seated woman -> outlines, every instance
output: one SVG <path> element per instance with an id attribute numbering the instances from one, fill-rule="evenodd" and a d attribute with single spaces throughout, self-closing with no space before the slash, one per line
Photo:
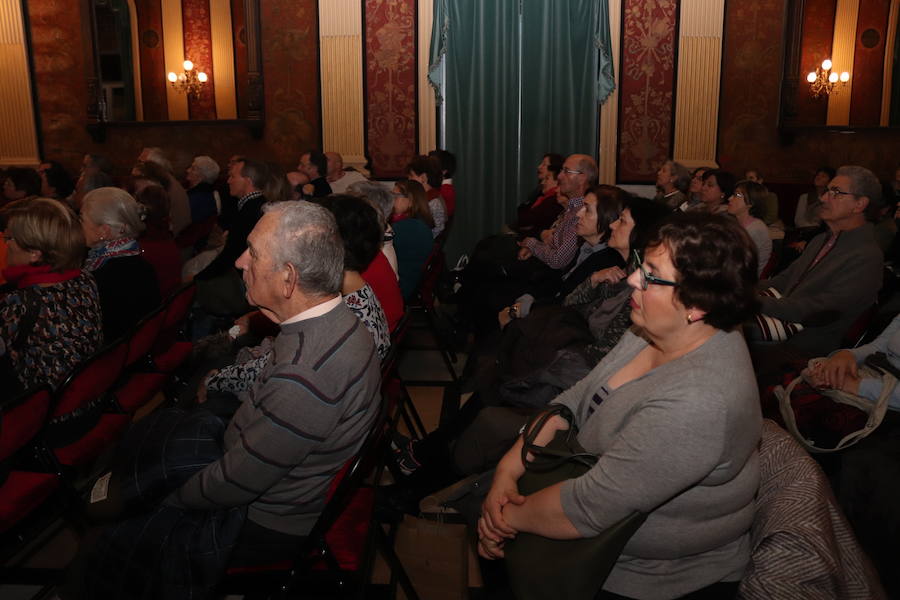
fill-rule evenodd
<path id="1" fill-rule="evenodd" d="M 750 558 L 750 528 L 755 514 L 755 497 L 759 482 L 758 447 L 761 431 L 759 399 L 750 357 L 738 325 L 755 311 L 756 257 L 747 234 L 732 219 L 700 214 L 680 214 L 669 219 L 649 243 L 640 266 L 629 278 L 633 321 L 639 333 L 629 332 L 587 377 L 553 401 L 571 408 L 581 445 L 600 459 L 586 474 L 524 497 L 518 493 L 517 481 L 526 470 L 521 458 L 521 438 L 499 463 L 478 523 L 479 553 L 486 558 L 503 557 L 503 543 L 521 531 L 556 539 L 592 537 L 636 511 L 648 514 L 646 521 L 626 545 L 598 598 L 675 598 L 702 590 L 711 598 L 733 597 Z M 558 430 L 569 428 L 569 422 L 555 416 L 538 435 L 537 444 L 546 444 Z"/>
<path id="2" fill-rule="evenodd" d="M 687 200 L 686 192 L 691 181 L 691 174 L 686 167 L 672 160 L 666 160 L 657 172 L 656 186 L 657 190 L 656 201 L 664 204 L 670 208 L 675 209 L 684 204 Z"/>
<path id="3" fill-rule="evenodd" d="M 827 189 L 828 184 L 834 177 L 836 173 L 835 169 L 829 166 L 823 166 L 816 170 L 810 191 L 799 196 L 794 218 L 794 228 L 799 229 L 811 228 L 818 229 L 822 223 L 819 213 L 822 203 L 821 199 Z"/>
<path id="4" fill-rule="evenodd" d="M 424 156 L 420 155 L 414 158 L 407 166 L 407 177 L 411 180 L 421 184 L 425 192 L 432 222 L 431 228 L 433 237 L 437 238 L 445 229 L 447 221 L 447 211 L 440 190 L 442 178 L 441 166 L 439 160 L 435 157 Z"/>
<path id="5" fill-rule="evenodd" d="M 538 175 L 538 186 L 529 202 L 521 204 L 517 209 L 517 222 L 511 229 L 520 236 L 529 236 L 538 237 L 543 230 L 550 229 L 556 218 L 563 210 L 563 205 L 557 200 L 558 190 L 558 177 L 564 162 L 564 157 L 554 153 L 549 153 L 544 155 L 537 169 Z"/>
<path id="6" fill-rule="evenodd" d="M 393 189 L 394 199 L 393 215 L 391 222 L 394 233 L 393 245 L 397 256 L 400 287 L 404 301 L 409 301 L 415 292 L 421 279 L 423 268 L 433 248 L 433 240 L 431 232 L 434 222 L 423 187 L 417 181 L 407 180 L 399 180 Z"/>
<path id="7" fill-rule="evenodd" d="M 0 362 L 10 364 L 13 372 L 0 372 L 0 386 L 4 397 L 13 397 L 15 389 L 27 389 L 47 382 L 54 388 L 63 382 L 71 370 L 101 347 L 103 340 L 100 307 L 96 285 L 90 275 L 81 270 L 84 254 L 84 237 L 77 217 L 65 204 L 44 197 L 18 201 L 9 205 L 0 213 L 5 224 L 4 238 L 8 246 L 8 267 L 2 271 L 10 289 L 0 294 L 0 356 L 9 358 Z"/>
<path id="8" fill-rule="evenodd" d="M 772 241 L 769 234 L 769 229 L 761 218 L 761 212 L 768 192 L 762 185 L 748 180 L 737 182 L 734 192 L 728 200 L 727 212 L 736 218 L 738 222 L 747 232 L 756 247 L 758 258 L 758 275 L 761 275 L 768 263 L 772 252 Z"/>
<path id="9" fill-rule="evenodd" d="M 699 193 L 700 202 L 690 210 L 712 214 L 721 214 L 727 212 L 726 200 L 733 194 L 735 178 L 731 173 L 717 169 L 705 171 L 702 176 L 702 186 Z"/>
<path id="10" fill-rule="evenodd" d="M 182 265 L 181 254 L 169 227 L 169 197 L 164 188 L 156 184 L 143 185 L 144 181 L 135 181 L 135 200 L 146 209 L 145 229 L 138 239 L 142 252 L 142 256 L 153 266 L 162 297 L 168 297 L 180 286 Z"/>
<path id="11" fill-rule="evenodd" d="M 104 336 L 107 341 L 113 341 L 124 334 L 146 315 L 160 305 L 161 299 L 159 286 L 154 269 L 142 256 L 140 246 L 136 238 L 144 229 L 145 208 L 136 202 L 133 197 L 122 189 L 111 187 L 103 187 L 88 193 L 83 199 L 81 215 L 85 241 L 90 250 L 84 268 L 93 275 L 97 283 L 102 311 Z"/>
<path id="12" fill-rule="evenodd" d="M 347 193 L 367 200 L 378 212 L 381 220 L 385 227 L 382 246 L 382 253 L 394 273 L 395 282 L 399 277 L 397 255 L 393 245 L 394 232 L 391 226 L 391 222 L 393 215 L 394 197 L 392 192 L 380 183 L 368 180 L 353 183 L 349 187 Z M 384 308 L 389 309 L 381 298 Z M 388 312 L 388 319 L 392 320 L 390 312 Z M 376 258 L 376 262 L 382 262 Z"/>

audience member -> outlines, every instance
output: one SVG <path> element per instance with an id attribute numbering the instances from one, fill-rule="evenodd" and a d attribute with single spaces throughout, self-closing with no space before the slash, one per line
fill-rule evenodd
<path id="1" fill-rule="evenodd" d="M 526 260 L 533 256 L 552 269 L 562 269 L 575 257 L 578 247 L 578 239 L 576 231 L 578 219 L 578 211 L 582 208 L 584 195 L 597 178 L 597 168 L 594 159 L 587 155 L 573 154 L 567 158 L 559 175 L 559 194 L 567 199 L 565 211 L 559 216 L 552 227 L 542 232 L 539 240 L 532 238 L 526 238 L 520 242 L 519 260 Z"/>
<path id="2" fill-rule="evenodd" d="M 433 248 L 433 240 L 431 232 L 433 225 L 429 207 L 423 187 L 416 180 L 399 180 L 393 189 L 394 201 L 392 224 L 394 235 L 393 245 L 397 256 L 399 279 L 399 284 L 404 301 L 409 301 L 416 290 L 421 279 L 423 268 Z"/>
<path id="3" fill-rule="evenodd" d="M 758 275 L 761 275 L 768 264 L 772 251 L 772 244 L 767 225 L 759 218 L 767 195 L 766 189 L 760 184 L 746 180 L 737 183 L 727 205 L 727 212 L 736 218 L 738 222 L 747 232 L 754 244 L 758 258 Z"/>
<path id="4" fill-rule="evenodd" d="M 141 256 L 141 248 L 136 238 L 144 229 L 145 208 L 136 202 L 130 194 L 118 188 L 107 187 L 92 191 L 85 196 L 81 212 L 81 221 L 85 242 L 89 249 L 85 267 L 96 279 L 102 315 L 104 338 L 109 342 L 118 339 L 161 303 L 161 295 L 154 268 Z"/>
<path id="5" fill-rule="evenodd" d="M 272 203 L 292 200 L 292 192 L 290 184 L 282 167 L 276 163 L 268 162 L 267 165 L 269 173 L 268 180 L 263 190 L 263 193 L 267 201 Z"/>
<path id="6" fill-rule="evenodd" d="M 345 171 L 342 154 L 335 152 L 326 152 L 327 164 L 327 180 L 333 193 L 338 194 L 346 193 L 350 185 L 357 182 L 366 181 L 366 177 L 356 170 L 351 168 Z"/>
<path id="7" fill-rule="evenodd" d="M 769 227 L 777 224 L 779 220 L 779 201 L 777 195 L 766 188 L 767 195 L 762 210 L 762 219 Z M 759 184 L 764 186 L 764 180 L 761 172 L 757 169 L 748 169 L 745 174 L 745 179 Z M 783 229 L 783 224 L 780 228 Z"/>
<path id="8" fill-rule="evenodd" d="M 220 167 L 210 156 L 201 155 L 195 157 L 186 172 L 187 192 L 190 208 L 192 222 L 197 223 L 206 221 L 220 212 L 221 200 L 215 186 L 220 174 Z"/>
<path id="9" fill-rule="evenodd" d="M 503 544 L 521 531 L 558 539 L 590 538 L 637 511 L 649 516 L 625 547 L 604 586 L 604 592 L 636 598 L 652 596 L 674 598 L 702 590 L 710 597 L 733 597 L 750 558 L 750 529 L 755 513 L 755 497 L 759 483 L 758 446 L 761 430 L 760 407 L 750 359 L 741 333 L 733 328 L 755 310 L 756 259 L 745 232 L 730 219 L 691 213 L 672 218 L 648 244 L 643 263 L 628 279 L 632 289 L 632 319 L 642 335 L 629 332 L 587 377 L 552 402 L 568 409 L 572 422 L 555 415 L 537 436 L 536 443 L 544 446 L 557 431 L 577 426 L 578 442 L 600 459 L 586 474 L 526 496 L 519 494 L 517 482 L 524 472 L 520 438 L 498 465 L 478 523 L 479 553 L 486 558 L 503 557 Z"/>
<path id="10" fill-rule="evenodd" d="M 665 204 L 669 207 L 674 209 L 679 207 L 687 201 L 687 197 L 686 193 L 691 181 L 691 174 L 689 170 L 682 165 L 672 160 L 666 160 L 657 172 L 656 185 L 657 191 L 656 200 Z"/>
<path id="11" fill-rule="evenodd" d="M 818 228 L 822 223 L 819 213 L 822 203 L 821 199 L 827 189 L 828 184 L 835 175 L 835 170 L 831 167 L 825 166 L 818 169 L 815 173 L 812 188 L 810 191 L 800 195 L 795 212 L 794 223 L 795 228 Z"/>
<path id="12" fill-rule="evenodd" d="M 347 193 L 364 198 L 378 211 L 380 220 L 384 225 L 385 229 L 383 237 L 382 253 L 393 271 L 395 279 L 399 278 L 399 274 L 396 251 L 393 245 L 394 233 L 391 223 L 393 217 L 394 203 L 394 196 L 391 190 L 378 182 L 366 181 L 352 184 Z M 369 281 L 368 274 L 364 272 L 364 277 Z M 374 262 L 381 263 L 380 259 Z M 388 314 L 390 321 L 392 315 Z"/>
<path id="13" fill-rule="evenodd" d="M 448 221 L 454 216 L 456 203 L 456 191 L 452 179 L 456 169 L 457 163 L 455 155 L 447 150 L 441 149 L 437 149 L 429 152 L 428 156 L 437 159 L 441 168 L 442 178 L 441 185 L 439 189 L 442 198 L 447 212 Z"/>
<path id="14" fill-rule="evenodd" d="M 297 169 L 309 178 L 309 183 L 305 184 L 302 189 L 304 199 L 324 197 L 332 193 L 332 189 L 329 184 L 326 178 L 327 170 L 327 157 L 321 152 L 317 150 L 311 150 L 301 155 Z"/>
<path id="15" fill-rule="evenodd" d="M 65 205 L 48 198 L 33 198 L 18 201 L 5 207 L 0 216 L 5 223 L 3 237 L 8 247 L 8 265 L 3 272 L 8 288 L 0 293 L 0 385 L 5 398 L 14 397 L 16 391 L 46 384 L 55 388 L 65 380 L 70 371 L 100 348 L 104 341 L 97 287 L 92 277 L 80 269 L 84 258 L 85 240 L 77 216 Z"/>
<path id="16" fill-rule="evenodd" d="M 526 203 L 521 204 L 517 209 L 517 222 L 512 228 L 514 232 L 521 236 L 530 235 L 539 236 L 540 232 L 550 228 L 557 218 L 568 198 L 559 196 L 558 189 L 558 177 L 563 165 L 564 157 L 558 154 L 549 153 L 544 155 L 537 168 L 538 178 L 538 184 Z"/>
<path id="17" fill-rule="evenodd" d="M 75 211 L 80 212 L 84 196 L 91 191 L 104 187 L 113 187 L 114 183 L 112 177 L 104 171 L 89 170 L 82 173 L 76 182 L 75 190 L 70 198 L 69 204 Z"/>
<path id="18" fill-rule="evenodd" d="M 72 194 L 75 188 L 74 182 L 69 174 L 66 170 L 59 162 L 53 161 L 48 161 L 40 164 L 38 168 L 38 172 L 41 178 L 42 185 L 40 194 L 42 196 L 64 201 Z"/>
<path id="19" fill-rule="evenodd" d="M 754 354 L 758 372 L 764 379 L 789 359 L 804 359 L 830 352 L 839 347 L 842 337 L 860 314 L 874 303 L 881 285 L 883 260 L 881 252 L 874 240 L 872 220 L 879 212 L 881 201 L 881 185 L 871 171 L 859 166 L 842 166 L 829 184 L 826 194 L 822 198 L 821 217 L 828 229 L 814 238 L 806 247 L 802 255 L 783 271 L 760 284 L 760 290 L 775 288 L 781 297 L 762 296 L 761 314 L 789 323 L 799 323 L 803 329 L 778 346 L 758 345 Z M 768 339 L 756 326 L 747 329 L 748 341 L 759 341 Z"/>
<path id="20" fill-rule="evenodd" d="M 688 190 L 688 195 L 687 203 L 677 208 L 682 212 L 695 208 L 701 203 L 701 192 L 703 185 L 703 175 L 708 171 L 713 170 L 713 167 L 701 166 L 693 170 Z"/>
<path id="21" fill-rule="evenodd" d="M 169 227 L 169 198 L 164 188 L 159 185 L 142 185 L 133 198 L 145 208 L 144 230 L 138 238 L 144 259 L 153 267 L 161 295 L 165 299 L 180 286 L 182 265 L 180 252 Z"/>
<path id="22" fill-rule="evenodd" d="M 175 176 L 171 163 L 165 155 L 161 148 L 155 147 L 144 147 L 141 152 L 138 159 L 139 162 L 152 162 L 162 167 L 165 171 L 167 181 L 166 190 L 169 196 L 170 204 L 170 220 L 173 234 L 176 236 L 192 222 L 190 203 L 187 193 Z"/>
<path id="23" fill-rule="evenodd" d="M 447 212 L 443 198 L 440 193 L 441 179 L 441 165 L 436 157 L 416 156 L 407 166 L 406 169 L 408 178 L 421 184 L 426 193 L 429 209 L 433 219 L 432 234 L 435 238 L 444 231 L 447 220 Z"/>
<path id="24" fill-rule="evenodd" d="M 42 183 L 40 175 L 35 170 L 30 168 L 11 167 L 6 170 L 3 188 L 3 197 L 0 201 L 0 207 L 14 201 L 29 198 L 35 198 L 39 196 L 41 192 Z"/>
<path id="25" fill-rule="evenodd" d="M 726 200 L 732 195 L 735 182 L 734 176 L 729 172 L 717 169 L 706 170 L 702 176 L 702 186 L 700 190 L 700 203 L 694 206 L 693 210 L 704 212 L 711 214 L 722 214 L 727 212 Z"/>

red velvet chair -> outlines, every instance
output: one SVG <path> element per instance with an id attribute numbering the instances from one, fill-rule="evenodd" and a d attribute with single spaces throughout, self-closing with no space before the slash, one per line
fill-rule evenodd
<path id="1" fill-rule="evenodd" d="M 114 443 L 130 422 L 130 416 L 126 414 L 107 412 L 113 405 L 106 400 L 114 385 L 122 374 L 127 354 L 127 340 L 120 340 L 104 347 L 74 371 L 56 392 L 50 422 L 45 433 L 54 455 L 61 464 L 69 466 L 80 466 L 88 464 Z M 100 413 L 96 421 L 81 428 L 79 413 Z"/>
<path id="2" fill-rule="evenodd" d="M 183 286 L 166 301 L 166 314 L 160 334 L 151 353 L 153 362 L 157 370 L 166 373 L 172 373 L 188 358 L 194 345 L 189 341 L 183 340 L 181 335 L 184 324 L 190 311 L 196 289 L 192 282 Z"/>
<path id="3" fill-rule="evenodd" d="M 51 393 L 46 386 L 27 392 L 0 405 L 0 462 L 10 460 L 18 453 L 29 446 L 34 438 L 45 424 L 49 411 L 51 400 Z M 56 492 L 60 485 L 60 476 L 56 473 L 27 470 L 11 469 L 6 478 L 0 485 L 0 533 L 4 533 L 22 521 Z"/>
<path id="4" fill-rule="evenodd" d="M 293 559 L 270 565 L 229 569 L 220 590 L 226 594 L 258 592 L 268 589 L 276 592 L 271 597 L 287 598 L 301 590 L 305 595 L 315 590 L 317 598 L 322 593 L 344 597 L 363 597 L 361 592 L 371 569 L 376 549 L 380 552 L 397 578 L 408 600 L 419 599 L 402 565 L 393 550 L 381 525 L 374 520 L 375 487 L 363 484 L 364 477 L 375 469 L 374 481 L 377 486 L 382 470 L 380 464 L 384 454 L 390 402 L 383 401 L 377 420 L 358 453 L 348 461 L 332 481 L 328 493 L 328 501 L 312 530 Z"/>
<path id="5" fill-rule="evenodd" d="M 168 378 L 167 374 L 141 369 L 141 361 L 148 361 L 150 353 L 159 336 L 166 318 L 166 308 L 164 304 L 137 324 L 127 340 L 127 352 L 124 368 L 126 372 L 124 379 L 116 389 L 114 393 L 116 401 L 123 411 L 132 413 L 150 401 L 153 397 L 165 384 Z"/>

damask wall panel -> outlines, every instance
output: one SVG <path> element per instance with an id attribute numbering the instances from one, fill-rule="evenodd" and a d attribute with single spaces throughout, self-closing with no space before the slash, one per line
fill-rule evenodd
<path id="1" fill-rule="evenodd" d="M 365 94 L 367 121 L 367 150 L 371 163 L 371 172 L 374 177 L 400 177 L 405 175 L 404 167 L 417 152 L 416 107 L 416 0 L 365 0 Z"/>
<path id="2" fill-rule="evenodd" d="M 800 123 L 821 124 L 826 120 L 828 103 L 827 98 L 814 99 L 810 93 L 805 77 L 807 73 L 814 71 L 825 59 L 831 57 L 834 22 L 836 7 L 836 0 L 805 0 L 802 26 L 803 36 L 803 43 L 801 47 L 801 66 L 800 81 L 798 87 L 797 106 Z"/>
<path id="3" fill-rule="evenodd" d="M 88 14 L 86 3 L 78 2 L 79 10 L 73 10 L 69 0 L 29 0 L 27 4 L 34 56 L 35 74 L 44 157 L 61 161 L 71 172 L 76 173 L 84 152 L 99 153 L 111 158 L 116 175 L 126 175 L 143 146 L 160 146 L 168 152 L 180 175 L 196 154 L 208 154 L 224 166 L 231 154 L 240 153 L 292 167 L 296 165 L 300 149 L 319 144 L 317 13 L 317 0 L 264 0 L 260 2 L 263 68 L 266 79 L 264 100 L 266 121 L 263 139 L 255 140 L 245 126 L 200 124 L 183 125 L 153 124 L 108 127 L 106 143 L 93 143 L 86 131 L 88 96 L 85 62 L 88 58 L 83 33 Z M 235 45 L 242 34 L 235 32 Z"/>
<path id="4" fill-rule="evenodd" d="M 621 60 L 618 72 L 619 102 L 619 125 L 617 182 L 632 183 L 654 181 L 657 168 L 671 153 L 673 126 L 672 120 L 674 95 L 676 36 L 678 9 L 678 0 L 625 0 L 623 8 Z"/>
<path id="5" fill-rule="evenodd" d="M 900 136 L 888 129 L 858 131 L 852 135 L 842 135 L 822 129 L 807 129 L 784 135 L 778 131 L 779 89 L 783 52 L 784 0 L 757 0 L 753 2 L 726 2 L 725 45 L 719 127 L 719 162 L 725 168 L 737 173 L 753 164 L 764 172 L 767 181 L 775 183 L 809 183 L 816 167 L 823 165 L 859 164 L 871 169 L 880 177 L 885 179 L 892 175 L 900 152 Z"/>
<path id="6" fill-rule="evenodd" d="M 888 18 L 890 11 L 890 3 L 883 0 L 860 0 L 855 40 L 854 60 L 852 69 L 853 85 L 850 110 L 850 125 L 856 127 L 865 127 L 878 126 L 880 120 L 884 70 L 885 42 L 888 25 Z"/>
<path id="7" fill-rule="evenodd" d="M 165 64 L 163 27 L 163 18 L 160 0 L 136 0 L 137 25 L 139 33 L 138 37 L 140 45 L 139 52 L 141 72 L 141 87 L 145 101 L 143 105 L 144 120 L 165 120 L 169 118 L 165 75 L 166 71 Z"/>
<path id="8" fill-rule="evenodd" d="M 205 72 L 208 77 L 208 82 L 202 88 L 198 97 L 189 97 L 188 104 L 190 120 L 216 119 L 215 84 L 212 45 L 212 36 L 210 24 L 210 11 L 209 0 L 182 0 L 183 35 L 184 43 L 184 56 L 193 62 L 197 70 Z"/>

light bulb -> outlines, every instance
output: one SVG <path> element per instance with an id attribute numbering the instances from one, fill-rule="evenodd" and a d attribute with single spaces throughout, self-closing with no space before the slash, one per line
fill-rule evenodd
<path id="1" fill-rule="evenodd" d="M 175 82 L 177 81 L 177 75 L 173 72 L 169 72 L 167 77 L 169 81 L 174 83 Z"/>
<path id="2" fill-rule="evenodd" d="M 191 60 L 185 60 L 183 64 L 184 69 L 185 71 L 189 71 L 193 69 L 194 66 Z"/>
<path id="3" fill-rule="evenodd" d="M 810 72 L 809 74 L 808 72 L 807 78 L 806 78 L 808 82 L 812 83 L 816 81 L 816 75 L 814 72 Z"/>
<path id="4" fill-rule="evenodd" d="M 198 80 L 203 83 L 207 82 L 208 77 L 206 73 L 201 71 L 198 75 Z"/>
<path id="5" fill-rule="evenodd" d="M 822 63 L 822 69 L 827 71 L 831 69 L 833 65 L 832 61 L 829 59 L 825 59 Z"/>
<path id="6" fill-rule="evenodd" d="M 831 73 L 828 78 L 829 82 L 834 83 L 838 82 L 839 76 L 837 73 Z"/>
<path id="7" fill-rule="evenodd" d="M 841 73 L 840 77 L 840 81 L 846 83 L 850 78 L 850 73 L 845 71 Z"/>

